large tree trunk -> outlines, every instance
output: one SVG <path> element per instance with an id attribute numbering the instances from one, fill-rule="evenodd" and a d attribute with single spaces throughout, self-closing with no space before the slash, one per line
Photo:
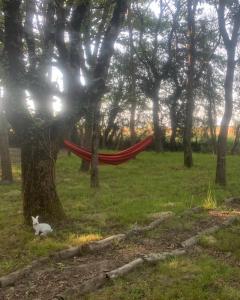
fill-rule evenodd
<path id="1" fill-rule="evenodd" d="M 189 168 L 193 166 L 192 149 L 191 145 L 192 131 L 193 120 L 194 102 L 193 83 L 194 79 L 195 51 L 195 14 L 197 2 L 196 0 L 188 0 L 188 21 L 187 19 L 188 27 L 188 40 L 189 38 L 188 46 L 188 63 L 187 84 L 187 88 L 186 92 L 187 92 L 186 115 L 185 121 L 184 140 L 184 165 Z"/>
<path id="2" fill-rule="evenodd" d="M 156 152 L 160 152 L 163 151 L 162 137 L 160 124 L 159 115 L 160 108 L 159 105 L 159 83 L 154 89 L 154 93 L 152 98 L 153 104 L 153 111 L 152 109 L 153 116 L 153 120 L 154 138 L 154 148 Z"/>
<path id="3" fill-rule="evenodd" d="M 0 112 L 0 147 L 1 167 L 1 173 L 2 171 L 1 178 L 1 183 L 5 184 L 9 184 L 13 182 L 12 170 L 10 154 L 9 148 L 8 129 L 8 123 L 4 114 Z"/>
<path id="4" fill-rule="evenodd" d="M 232 92 L 233 90 L 233 84 L 235 64 L 235 49 L 228 50 L 227 70 L 226 75 L 224 87 L 225 87 L 225 109 L 220 128 L 220 131 L 218 139 L 217 154 L 217 158 L 216 179 L 216 183 L 222 185 L 226 185 L 226 162 L 227 144 L 227 140 L 229 124 L 232 116 L 233 102 Z"/>
<path id="5" fill-rule="evenodd" d="M 49 139 L 49 135 L 47 133 L 43 134 L 42 131 L 37 134 L 33 134 L 31 138 L 25 139 L 21 146 L 21 156 L 22 178 L 23 207 L 24 217 L 27 224 L 31 224 L 31 216 L 39 215 L 41 220 L 45 220 L 50 222 L 59 221 L 65 217 L 64 212 L 56 191 L 55 178 L 55 163 L 57 158 L 58 146 L 57 142 Z"/>

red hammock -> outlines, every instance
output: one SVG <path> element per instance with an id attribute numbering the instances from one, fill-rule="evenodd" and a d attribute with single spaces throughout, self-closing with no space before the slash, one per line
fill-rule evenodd
<path id="1" fill-rule="evenodd" d="M 152 143 L 154 137 L 150 136 L 131 147 L 130 147 L 125 150 L 112 154 L 104 153 L 100 153 L 98 154 L 99 160 L 100 163 L 109 164 L 115 165 L 120 164 L 135 157 L 137 154 L 141 152 Z M 90 161 L 92 156 L 92 153 L 86 149 L 79 146 L 66 140 L 64 142 L 65 147 L 67 148 L 76 155 L 88 161 Z"/>

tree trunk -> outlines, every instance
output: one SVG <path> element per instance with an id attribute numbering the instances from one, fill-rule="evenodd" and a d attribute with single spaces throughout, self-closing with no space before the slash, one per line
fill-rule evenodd
<path id="1" fill-rule="evenodd" d="M 136 138 L 135 123 L 136 107 L 136 99 L 131 98 L 133 99 L 132 100 L 130 112 L 130 140 L 131 146 L 135 144 L 136 142 Z"/>
<path id="2" fill-rule="evenodd" d="M 220 131 L 218 139 L 217 154 L 216 182 L 221 185 L 226 185 L 226 164 L 227 142 L 228 130 L 230 121 L 232 116 L 233 102 L 233 86 L 235 66 L 235 55 L 237 44 L 239 39 L 240 17 L 240 6 L 236 11 L 234 17 L 232 17 L 233 28 L 232 29 L 231 40 L 229 37 L 228 32 L 226 28 L 225 11 L 226 2 L 224 0 L 220 0 L 218 8 L 218 17 L 219 29 L 224 42 L 225 47 L 227 51 L 227 68 L 225 80 L 224 84 L 225 94 L 225 108 L 224 113 L 221 124 Z"/>
<path id="3" fill-rule="evenodd" d="M 193 83 L 194 79 L 195 51 L 195 18 L 196 4 L 196 0 L 188 0 L 188 21 L 187 19 L 188 27 L 188 40 L 189 38 L 188 47 L 188 65 L 187 82 L 186 95 L 187 93 L 186 114 L 185 122 L 184 139 L 184 165 L 189 168 L 193 166 L 192 150 L 191 145 L 192 132 L 193 118 L 194 104 Z"/>
<path id="4" fill-rule="evenodd" d="M 9 184 L 13 182 L 12 170 L 10 154 L 9 148 L 8 129 L 8 123 L 5 117 L 4 113 L 0 113 L 0 147 L 1 167 L 1 172 L 2 170 L 1 179 L 1 183 L 5 184 Z"/>
<path id="5" fill-rule="evenodd" d="M 233 146 L 231 150 L 231 154 L 233 155 L 237 153 L 237 149 L 239 144 L 240 134 L 240 125 L 237 125 L 236 129 L 235 138 Z"/>
<path id="6" fill-rule="evenodd" d="M 153 104 L 153 112 L 152 110 L 153 116 L 153 120 L 154 138 L 154 148 L 156 152 L 160 152 L 163 151 L 162 138 L 161 130 L 160 126 L 159 113 L 160 109 L 159 104 L 159 83 L 154 89 L 154 93 L 152 98 Z"/>
<path id="7" fill-rule="evenodd" d="M 120 129 L 119 133 L 116 137 L 115 146 L 114 148 L 117 150 L 120 150 L 121 148 L 121 147 L 123 140 L 123 129 Z"/>
<path id="8" fill-rule="evenodd" d="M 212 68 L 209 64 L 207 74 L 207 88 L 208 108 L 208 123 L 210 131 L 211 140 L 212 150 L 215 155 L 217 152 L 217 148 L 216 129 L 216 107 L 213 93 L 213 89 L 211 80 L 212 76 Z"/>
<path id="9" fill-rule="evenodd" d="M 91 170 L 91 175 L 90 186 L 93 188 L 99 188 L 99 176 L 98 163 L 99 165 L 98 158 L 98 153 L 100 129 L 99 127 L 100 121 L 100 111 L 101 101 L 97 101 L 95 102 L 94 111 L 93 125 L 92 136 L 92 151 Z"/>
<path id="10" fill-rule="evenodd" d="M 65 216 L 64 212 L 56 191 L 55 178 L 55 163 L 57 158 L 58 146 L 56 140 L 55 142 L 49 139 L 49 134 L 40 132 L 34 134 L 29 138 L 24 140 L 21 146 L 21 156 L 22 178 L 23 208 L 24 217 L 26 224 L 31 224 L 31 216 L 39 215 L 41 220 L 44 220 L 50 222 L 61 221 Z"/>
<path id="11" fill-rule="evenodd" d="M 232 91 L 233 93 L 233 84 L 235 65 L 235 47 L 227 51 L 228 56 L 227 65 L 227 69 L 225 81 L 224 85 L 225 91 L 225 109 L 220 128 L 220 131 L 218 139 L 217 154 L 217 158 L 216 179 L 216 183 L 222 185 L 226 185 L 226 162 L 227 144 L 227 140 L 229 124 L 232 116 L 233 102 Z"/>
<path id="12" fill-rule="evenodd" d="M 113 148 L 115 148 L 114 143 L 115 145 L 115 141 L 117 138 L 117 133 L 119 129 L 117 125 L 115 124 L 111 131 L 111 132 L 108 137 L 107 143 L 108 147 Z"/>
<path id="13" fill-rule="evenodd" d="M 216 131 L 216 127 L 213 120 L 213 115 L 212 117 L 213 112 L 211 108 L 210 106 L 209 111 L 209 116 L 208 116 L 210 132 L 211 140 L 212 150 L 215 155 L 217 152 L 217 148 Z"/>
<path id="14" fill-rule="evenodd" d="M 128 22 L 129 42 L 130 54 L 130 64 L 129 68 L 130 72 L 130 106 L 131 104 L 130 113 L 130 141 L 131 145 L 134 145 L 136 141 L 135 122 L 135 118 L 137 102 L 136 95 L 136 68 L 134 60 L 134 50 L 133 33 L 132 14 L 131 9 L 129 4 L 128 12 L 128 16 L 127 20 Z"/>
<path id="15" fill-rule="evenodd" d="M 93 119 L 92 113 L 92 109 L 88 109 L 90 110 L 87 112 L 85 123 L 85 128 L 83 145 L 85 149 L 91 150 L 92 136 L 92 124 L 93 122 L 92 117 Z M 80 171 L 84 172 L 88 172 L 90 169 L 90 162 L 86 160 L 82 159 L 80 170 Z"/>
<path id="16" fill-rule="evenodd" d="M 172 104 L 170 108 L 170 112 L 171 128 L 170 145 L 171 152 L 172 151 L 176 151 L 177 148 L 176 143 L 177 124 L 176 107 L 176 105 Z"/>

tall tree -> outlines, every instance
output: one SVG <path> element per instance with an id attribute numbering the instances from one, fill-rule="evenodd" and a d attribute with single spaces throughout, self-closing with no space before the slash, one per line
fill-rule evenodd
<path id="1" fill-rule="evenodd" d="M 13 182 L 12 167 L 10 154 L 9 147 L 9 137 L 8 139 L 9 126 L 4 112 L 3 109 L 2 97 L 0 95 L 0 148 L 1 168 L 1 183 L 5 184 L 9 184 Z"/>
<path id="2" fill-rule="evenodd" d="M 176 1 L 175 13 L 171 16 L 169 4 L 164 1 L 159 1 L 158 7 L 159 11 L 158 15 L 153 11 L 148 9 L 149 3 L 138 5 L 135 9 L 139 27 L 138 25 L 139 37 L 137 42 L 136 40 L 136 54 L 142 67 L 142 69 L 138 75 L 142 81 L 142 89 L 146 96 L 152 100 L 152 116 L 154 136 L 154 149 L 158 152 L 163 150 L 163 133 L 160 124 L 160 90 L 162 82 L 169 77 L 169 72 L 171 68 L 171 50 L 173 34 L 180 9 L 179 5 L 180 1 Z"/>
<path id="3" fill-rule="evenodd" d="M 133 29 L 131 7 L 129 5 L 128 12 L 128 22 L 129 42 L 130 62 L 129 70 L 130 72 L 130 137 L 131 145 L 135 144 L 136 138 L 135 124 L 136 110 L 137 105 L 136 92 L 136 68 L 134 54 L 134 46 Z"/>
<path id="4" fill-rule="evenodd" d="M 25 221 L 30 224 L 31 216 L 38 214 L 48 220 L 61 220 L 64 216 L 63 208 L 56 191 L 55 178 L 55 165 L 59 147 L 63 138 L 86 111 L 89 103 L 99 105 L 99 100 L 105 92 L 105 83 L 110 60 L 113 53 L 113 47 L 123 21 L 126 9 L 126 0 L 111 1 L 108 18 L 104 18 L 104 28 L 101 32 L 97 31 L 87 49 L 82 41 L 82 34 L 84 26 L 92 22 L 92 28 L 97 28 L 103 17 L 102 13 L 98 18 L 93 17 L 89 18 L 89 12 L 103 11 L 102 1 L 81 1 L 75 2 L 60 0 L 46 2 L 42 1 L 26 0 L 24 7 L 21 0 L 12 1 L 4 0 L 4 46 L 6 66 L 5 72 L 7 91 L 6 111 L 8 120 L 20 138 L 21 148 L 23 207 Z M 85 74 L 86 57 L 84 53 L 91 48 L 93 42 L 98 53 L 96 65 L 90 70 L 91 80 L 85 86 L 81 83 L 80 74 Z M 63 90 L 49 79 L 49 73 L 53 66 L 57 67 L 63 75 Z M 61 97 L 63 109 L 57 116 L 53 113 L 52 108 L 53 96 Z M 25 94 L 25 89 L 29 92 L 34 104 L 34 112 L 29 109 Z M 95 150 L 94 156 L 96 161 L 97 155 Z"/>
<path id="5" fill-rule="evenodd" d="M 235 60 L 235 56 L 237 44 L 239 40 L 240 16 L 240 5 L 239 1 L 230 1 L 220 0 L 218 8 L 218 16 L 219 28 L 227 54 L 227 66 L 224 86 L 225 92 L 225 105 L 224 114 L 221 123 L 220 130 L 218 138 L 217 153 L 216 182 L 221 185 L 226 185 L 226 164 L 227 142 L 228 130 L 230 121 L 232 116 L 233 102 L 233 86 L 235 67 L 236 63 Z M 231 26 L 230 27 L 231 32 L 229 32 L 229 27 L 227 23 L 226 16 L 226 10 L 228 10 L 228 17 L 230 21 Z"/>
<path id="6" fill-rule="evenodd" d="M 187 75 L 186 94 L 187 103 L 186 104 L 186 113 L 184 133 L 184 165 L 189 168 L 193 166 L 192 150 L 191 146 L 192 130 L 193 121 L 194 101 L 194 93 L 193 89 L 194 81 L 195 55 L 195 17 L 198 0 L 187 0 L 187 17 L 188 39 L 188 46 L 187 44 L 188 54 L 187 52 L 188 57 L 187 61 L 188 67 Z"/>

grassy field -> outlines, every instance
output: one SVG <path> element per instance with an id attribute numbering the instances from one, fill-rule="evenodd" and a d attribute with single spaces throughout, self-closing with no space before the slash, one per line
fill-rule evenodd
<path id="1" fill-rule="evenodd" d="M 183 167 L 183 158 L 181 153 L 170 153 L 156 154 L 152 152 L 144 152 L 131 162 L 118 166 L 101 166 L 100 170 L 101 182 L 101 188 L 95 192 L 89 188 L 89 174 L 83 174 L 78 172 L 80 162 L 78 158 L 61 153 L 57 163 L 57 184 L 58 192 L 69 220 L 62 228 L 55 228 L 54 233 L 51 237 L 40 241 L 34 236 L 32 228 L 25 227 L 22 223 L 22 209 L 20 189 L 20 173 L 18 165 L 14 166 L 16 183 L 10 186 L 0 186 L 0 275 L 5 274 L 22 266 L 39 256 L 43 256 L 60 249 L 98 239 L 113 233 L 123 232 L 134 224 L 140 224 L 148 222 L 152 213 L 170 210 L 179 213 L 187 208 L 203 204 L 207 196 L 209 186 L 219 206 L 226 197 L 240 195 L 240 156 L 228 156 L 228 184 L 225 189 L 214 185 L 215 157 L 208 154 L 194 154 L 194 167 L 190 170 Z M 235 288 L 228 284 L 234 278 L 240 278 L 240 270 L 224 262 L 219 263 L 215 258 L 207 254 L 208 249 L 216 247 L 223 247 L 221 240 L 235 240 L 234 244 L 225 242 L 225 252 L 234 252 L 238 258 L 240 246 L 239 228 L 236 224 L 235 232 L 223 232 L 215 237 L 216 243 L 201 242 L 206 249 L 205 254 L 192 259 L 184 258 L 174 260 L 131 274 L 126 279 L 117 281 L 116 285 L 108 287 L 98 294 L 97 298 L 91 295 L 89 299 L 240 299 Z M 204 287 L 209 284 L 213 294 L 204 292 Z M 217 285 L 226 282 L 220 290 L 216 289 L 215 280 Z M 192 285 L 188 282 L 186 276 L 193 276 Z M 198 297 L 198 289 L 202 289 L 202 297 Z M 189 294 L 194 286 L 194 294 Z M 112 298 L 115 293 L 120 296 Z M 171 282 L 175 283 L 172 289 Z"/>

